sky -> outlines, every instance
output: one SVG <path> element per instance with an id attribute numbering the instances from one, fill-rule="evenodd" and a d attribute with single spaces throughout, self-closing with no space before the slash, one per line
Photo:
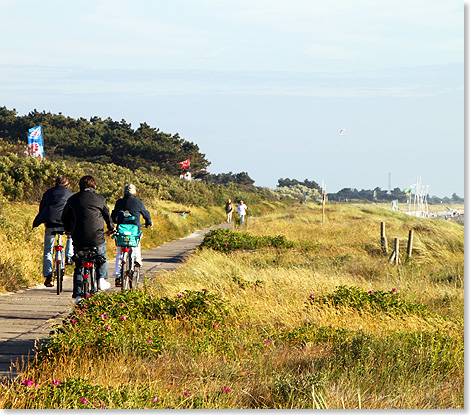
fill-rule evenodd
<path id="1" fill-rule="evenodd" d="M 35 109 L 76 118 L 100 117 L 129 122 L 135 130 L 143 123 L 195 143 L 210 162 L 209 173 L 247 172 L 257 185 L 275 189 L 280 178 L 324 182 L 327 192 L 336 192 L 343 188 L 370 189 L 378 187 L 385 190 L 410 187 L 421 176 L 421 184 L 429 187 L 429 194 L 439 196 L 464 195 L 464 50 L 466 2 L 452 0 L 197 0 L 77 0 L 70 2 L 59 0 L 0 0 L 0 105 L 24 115 Z M 47 159 L 47 134 L 45 130 L 45 150 Z"/>

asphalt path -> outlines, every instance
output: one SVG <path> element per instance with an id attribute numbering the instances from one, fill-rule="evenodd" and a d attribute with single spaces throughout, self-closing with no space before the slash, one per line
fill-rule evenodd
<path id="1" fill-rule="evenodd" d="M 72 277 L 69 275 L 64 278 L 63 292 L 58 296 L 55 287 L 47 288 L 43 284 L 17 292 L 0 295 L 0 380 L 14 379 L 48 336 L 53 324 L 59 324 L 74 308 L 74 301 L 72 297 Z M 233 225 L 224 223 L 202 230 L 198 230 L 186 237 L 171 242 L 167 242 L 156 248 L 148 250 L 142 252 L 142 271 L 150 281 L 158 272 L 175 270 L 200 244 L 206 233 L 213 229 L 220 228 L 228 228 Z M 114 268 L 115 258 L 108 258 L 108 268 L 110 277 Z M 110 278 L 111 287 L 106 292 L 115 292 L 121 288 L 114 287 L 114 280 Z"/>

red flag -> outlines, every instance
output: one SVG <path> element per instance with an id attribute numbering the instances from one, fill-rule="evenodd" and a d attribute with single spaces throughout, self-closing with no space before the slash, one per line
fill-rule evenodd
<path id="1" fill-rule="evenodd" d="M 189 168 L 190 164 L 190 161 L 188 156 L 187 160 L 180 162 L 179 163 L 181 166 L 181 168 Z"/>

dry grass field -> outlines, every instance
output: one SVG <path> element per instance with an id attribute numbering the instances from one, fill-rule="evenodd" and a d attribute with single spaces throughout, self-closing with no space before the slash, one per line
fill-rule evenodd
<path id="1" fill-rule="evenodd" d="M 195 408 L 218 409 L 241 408 L 322 409 L 455 409 L 464 408 L 464 229 L 462 225 L 441 220 L 414 218 L 381 205 L 327 205 L 324 219 L 319 205 L 295 206 L 253 218 L 246 227 L 211 239 L 177 271 L 160 274 L 140 292 L 97 295 L 66 319 L 37 358 L 13 384 L 1 386 L 0 408 Z M 269 237 L 283 236 L 290 244 L 257 248 L 235 249 L 235 241 Z M 391 264 L 381 248 L 380 222 L 385 223 L 390 252 L 393 238 L 400 240 L 400 264 Z M 412 257 L 405 255 L 409 230 L 415 232 Z"/>

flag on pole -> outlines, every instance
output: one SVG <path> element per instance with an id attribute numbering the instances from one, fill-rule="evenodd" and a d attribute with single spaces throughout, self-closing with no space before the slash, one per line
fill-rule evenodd
<path id="1" fill-rule="evenodd" d="M 188 156 L 187 160 L 180 162 L 179 163 L 181 166 L 181 168 L 189 168 L 190 164 L 190 161 Z"/>
<path id="2" fill-rule="evenodd" d="M 32 128 L 28 130 L 28 154 L 33 157 L 37 158 L 40 160 L 44 158 L 44 151 L 42 131 L 42 126 L 38 126 Z"/>

